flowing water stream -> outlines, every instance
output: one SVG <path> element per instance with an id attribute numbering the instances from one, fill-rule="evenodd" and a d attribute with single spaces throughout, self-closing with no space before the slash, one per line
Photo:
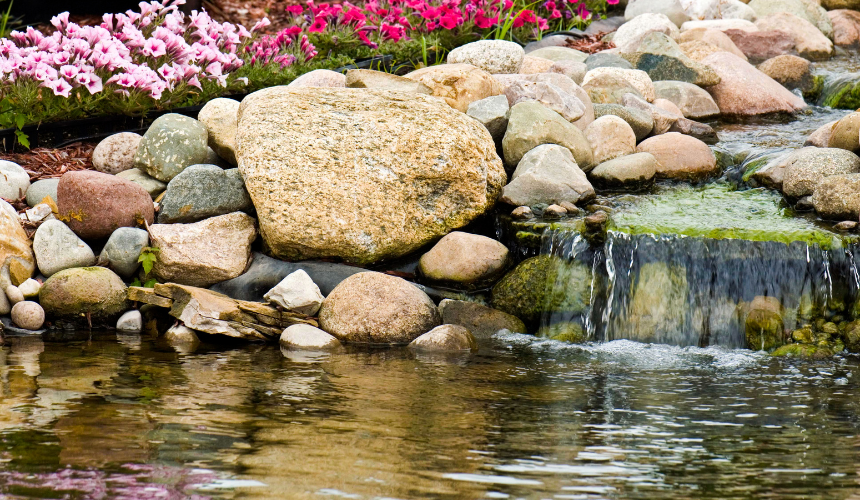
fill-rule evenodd
<path id="1" fill-rule="evenodd" d="M 743 181 L 748 170 L 800 146 L 811 131 L 850 112 L 816 107 L 796 120 L 715 125 L 722 140 L 716 147 L 727 170 L 720 180 L 699 186 L 661 185 L 646 194 L 606 196 L 614 219 L 604 242 L 588 242 L 575 223 L 543 223 L 541 236 L 517 250 L 522 255 L 544 254 L 584 269 L 591 280 L 572 284 L 562 272 L 552 281 L 553 290 L 590 296 L 585 311 L 546 313 L 540 323 L 546 328 L 571 322 L 582 326 L 591 342 L 579 345 L 522 334 L 498 334 L 473 355 L 425 356 L 400 348 L 320 354 L 283 351 L 272 345 L 202 345 L 194 351 L 178 351 L 149 335 L 80 331 L 37 338 L 9 335 L 0 351 L 0 498 L 139 499 L 164 498 L 292 499 L 533 498 L 537 499 L 860 498 L 860 357 L 846 353 L 817 360 L 777 358 L 748 349 L 739 314 L 760 296 L 780 301 L 787 330 L 812 314 L 837 324 L 853 319 L 860 286 L 857 244 L 806 214 L 795 214 L 779 195 Z M 840 60 L 819 64 L 821 72 L 845 73 L 851 64 Z"/>

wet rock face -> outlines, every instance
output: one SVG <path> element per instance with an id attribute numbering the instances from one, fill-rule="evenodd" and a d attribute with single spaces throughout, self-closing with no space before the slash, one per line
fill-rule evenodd
<path id="1" fill-rule="evenodd" d="M 50 277 L 44 284 L 39 293 L 39 301 L 49 317 L 81 320 L 86 313 L 94 320 L 103 320 L 114 319 L 127 309 L 126 287 L 121 278 L 108 269 L 100 267 L 83 267 L 63 270 Z"/>
<path id="2" fill-rule="evenodd" d="M 643 265 L 639 271 L 637 279 L 631 290 L 632 294 L 627 312 L 627 325 L 625 329 L 629 332 L 625 338 L 642 342 L 661 342 L 672 343 L 683 337 L 684 330 L 690 328 L 686 316 L 688 305 L 688 291 L 687 270 L 683 266 L 671 265 L 661 262 L 654 262 Z"/>
<path id="3" fill-rule="evenodd" d="M 413 340 L 408 347 L 412 349 L 427 351 L 450 351 L 454 352 L 459 351 L 476 351 L 478 347 L 476 339 L 470 331 L 462 326 L 445 324 L 437 327 Z"/>
<path id="4" fill-rule="evenodd" d="M 402 279 L 376 272 L 362 272 L 348 278 L 339 284 L 325 300 L 320 310 L 319 317 L 321 328 L 342 341 L 359 343 L 382 344 L 408 343 L 439 325 L 441 320 L 438 310 L 432 301 L 426 294 L 410 283 Z"/>
<path id="5" fill-rule="evenodd" d="M 784 310 L 779 300 L 773 297 L 758 296 L 746 307 L 745 316 L 745 334 L 748 348 L 755 350 L 762 350 L 769 351 L 781 346 L 785 343 L 783 314 Z"/>
<path id="6" fill-rule="evenodd" d="M 507 247 L 498 241 L 484 236 L 455 231 L 445 236 L 420 258 L 418 268 L 421 275 L 430 282 L 440 283 L 464 287 L 474 287 L 490 284 L 503 273 L 508 262 L 509 254 Z"/>
<path id="7" fill-rule="evenodd" d="M 493 206 L 507 178 L 492 139 L 482 124 L 429 96 L 379 90 L 334 89 L 294 90 L 276 87 L 249 95 L 242 103 L 238 141 L 240 170 L 260 218 L 261 234 L 275 256 L 290 260 L 330 257 L 361 264 L 402 256 L 467 223 Z"/>
<path id="8" fill-rule="evenodd" d="M 462 326 L 469 330 L 477 339 L 487 339 L 501 330 L 506 330 L 516 333 L 527 333 L 526 327 L 523 322 L 517 317 L 483 305 L 472 302 L 445 299 L 439 305 L 439 310 L 444 324 L 453 324 Z"/>
<path id="9" fill-rule="evenodd" d="M 492 291 L 492 307 L 517 317 L 529 323 L 534 323 L 540 320 L 542 314 L 552 312 L 564 312 L 572 314 L 579 314 L 586 310 L 591 300 L 590 290 L 592 277 L 590 269 L 579 262 L 566 262 L 556 257 L 544 255 L 524 260 L 495 285 Z"/>
<path id="10" fill-rule="evenodd" d="M 68 172 L 62 176 L 57 189 L 57 203 L 59 211 L 59 218 L 67 223 L 74 232 L 84 239 L 105 239 L 119 227 L 137 227 L 154 221 L 154 209 L 150 195 L 140 185 L 113 175 L 90 171 Z"/>
<path id="11" fill-rule="evenodd" d="M 209 152 L 207 131 L 203 124 L 191 118 L 181 115 L 172 113 L 161 116 L 154 121 L 141 140 L 137 151 L 135 155 L 134 166 L 142 170 L 152 177 L 164 182 L 168 182 L 185 168 L 191 165 L 205 163 Z"/>

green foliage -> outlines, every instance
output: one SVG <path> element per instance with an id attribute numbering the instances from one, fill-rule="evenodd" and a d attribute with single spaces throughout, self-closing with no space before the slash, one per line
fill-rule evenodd
<path id="1" fill-rule="evenodd" d="M 151 271 L 155 264 L 157 260 L 157 255 L 160 251 L 160 249 L 156 247 L 144 247 L 141 251 L 138 261 L 141 263 L 145 274 L 148 275 Z"/>

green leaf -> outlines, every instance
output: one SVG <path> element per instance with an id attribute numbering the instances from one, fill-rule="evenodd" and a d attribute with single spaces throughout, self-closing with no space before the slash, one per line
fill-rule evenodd
<path id="1" fill-rule="evenodd" d="M 15 116 L 15 122 L 16 126 L 18 129 L 22 129 L 26 123 L 26 119 L 25 115 L 21 114 L 19 114 Z"/>
<path id="2" fill-rule="evenodd" d="M 157 280 L 153 278 L 148 280 L 143 284 L 143 287 L 148 288 L 152 288 L 157 284 Z"/>
<path id="3" fill-rule="evenodd" d="M 138 259 L 138 262 L 141 263 L 145 274 L 148 275 L 154 266 L 157 260 L 157 253 L 161 250 L 155 247 L 145 247 L 141 252 Z"/>
<path id="4" fill-rule="evenodd" d="M 19 143 L 20 144 L 27 149 L 30 149 L 30 144 L 28 135 L 19 130 L 16 130 L 15 133 Z"/>
<path id="5" fill-rule="evenodd" d="M 142 285 L 139 279 L 135 278 L 135 280 L 130 283 L 129 286 L 134 287 L 141 287 Z"/>

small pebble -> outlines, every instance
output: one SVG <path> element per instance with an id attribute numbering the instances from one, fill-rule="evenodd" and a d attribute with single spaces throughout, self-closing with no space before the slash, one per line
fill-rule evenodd
<path id="1" fill-rule="evenodd" d="M 511 214 L 513 218 L 521 220 L 531 218 L 533 215 L 531 208 L 527 206 L 520 206 L 513 210 Z"/>
<path id="2" fill-rule="evenodd" d="M 566 210 L 568 215 L 577 215 L 582 213 L 582 209 L 581 209 L 574 204 L 567 201 L 563 201 L 559 205 Z"/>
<path id="3" fill-rule="evenodd" d="M 859 223 L 855 221 L 843 221 L 834 225 L 834 229 L 838 231 L 852 231 L 856 229 Z"/>
<path id="4" fill-rule="evenodd" d="M 552 218 L 559 218 L 567 215 L 567 210 L 561 206 L 553 204 L 547 207 L 544 211 L 544 216 Z"/>
<path id="5" fill-rule="evenodd" d="M 810 211 L 814 209 L 814 205 L 813 205 L 811 196 L 805 196 L 800 198 L 795 205 L 795 209 L 799 211 Z"/>
<path id="6" fill-rule="evenodd" d="M 45 313 L 43 309 L 38 303 L 30 301 L 22 301 L 15 304 L 11 311 L 11 317 L 14 324 L 23 329 L 30 330 L 38 330 L 43 326 L 45 319 Z"/>
<path id="7" fill-rule="evenodd" d="M 22 294 L 24 298 L 32 298 L 38 296 L 39 292 L 41 288 L 41 283 L 34 279 L 29 278 L 17 287 Z"/>
<path id="8" fill-rule="evenodd" d="M 16 304 L 25 300 L 25 298 L 23 294 L 18 287 L 12 285 L 8 285 L 5 290 L 6 295 L 13 306 Z"/>
<path id="9" fill-rule="evenodd" d="M 122 315 L 118 320 L 116 327 L 117 330 L 122 331 L 141 331 L 143 324 L 141 312 L 138 310 L 129 310 Z"/>

